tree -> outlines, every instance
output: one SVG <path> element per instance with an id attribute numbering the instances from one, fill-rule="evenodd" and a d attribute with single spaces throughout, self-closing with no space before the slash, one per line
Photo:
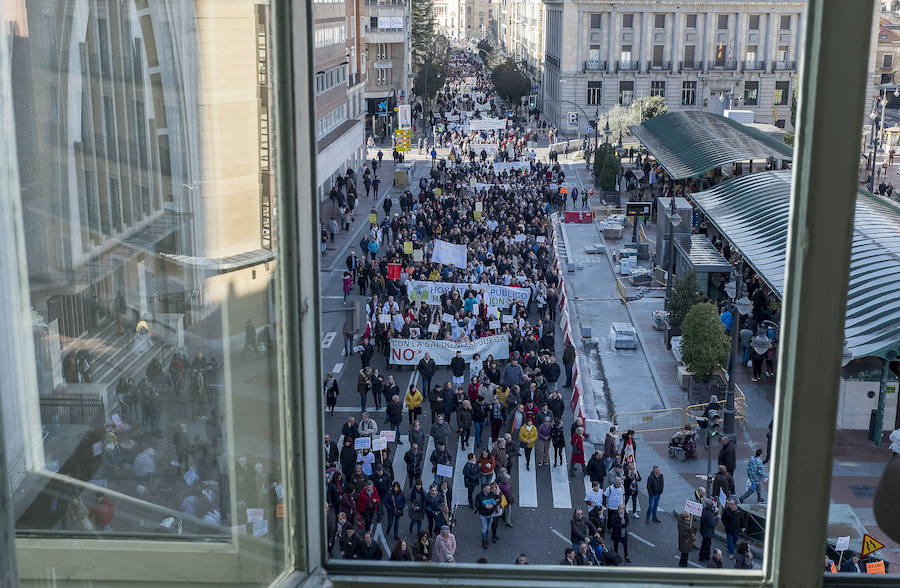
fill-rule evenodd
<path id="1" fill-rule="evenodd" d="M 477 48 L 481 54 L 482 59 L 484 59 L 494 51 L 494 49 L 490 42 L 486 39 L 482 39 L 477 45 Z"/>
<path id="2" fill-rule="evenodd" d="M 601 115 L 601 117 L 598 123 L 600 129 L 604 129 L 608 122 L 610 130 L 610 135 L 609 140 L 611 143 L 616 141 L 620 136 L 624 138 L 630 135 L 629 126 L 640 124 L 640 110 L 617 105 Z"/>
<path id="3" fill-rule="evenodd" d="M 444 83 L 446 72 L 440 65 L 430 61 L 427 61 L 418 68 L 413 80 L 413 90 L 418 97 L 430 100 L 434 98 Z"/>
<path id="4" fill-rule="evenodd" d="M 613 146 L 608 144 L 599 144 L 595 155 L 594 164 L 594 175 L 597 183 L 602 190 L 609 192 L 615 191 L 615 185 L 616 179 L 620 166 L 620 161 Z"/>
<path id="5" fill-rule="evenodd" d="M 433 0 L 411 0 L 411 50 L 414 64 L 420 64 L 424 63 L 434 40 L 435 18 L 434 13 Z"/>
<path id="6" fill-rule="evenodd" d="M 507 59 L 492 69 L 491 76 L 494 86 L 498 94 L 514 107 L 519 107 L 522 97 L 530 93 L 532 88 L 531 83 L 522 73 L 518 68 L 513 60 Z"/>
<path id="7" fill-rule="evenodd" d="M 699 290 L 695 273 L 690 270 L 678 278 L 673 287 L 672 293 L 668 305 L 668 322 L 673 327 L 680 327 L 687 313 L 693 306 L 702 301 L 702 296 Z"/>
<path id="8" fill-rule="evenodd" d="M 681 351 L 682 361 L 691 373 L 694 379 L 700 382 L 708 382 L 716 371 L 722 367 L 727 362 L 730 349 L 730 339 L 725 333 L 724 325 L 720 319 L 715 305 L 707 302 L 695 304 L 688 312 L 683 321 Z"/>
<path id="9" fill-rule="evenodd" d="M 641 123 L 655 117 L 666 113 L 668 109 L 665 98 L 661 96 L 640 97 L 632 102 L 631 109 L 638 109 L 638 119 Z"/>
<path id="10" fill-rule="evenodd" d="M 798 84 L 794 83 L 792 90 L 792 95 L 790 105 L 790 122 L 792 128 L 796 128 L 796 115 L 798 103 Z"/>

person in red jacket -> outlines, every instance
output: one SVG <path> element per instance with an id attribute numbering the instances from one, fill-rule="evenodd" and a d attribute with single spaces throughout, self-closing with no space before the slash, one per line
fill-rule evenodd
<path id="1" fill-rule="evenodd" d="M 110 529 L 110 525 L 115 513 L 115 508 L 112 502 L 101 492 L 97 492 L 95 504 L 90 508 L 89 517 L 93 522 L 97 530 L 105 531 Z"/>
<path id="2" fill-rule="evenodd" d="M 584 431 L 583 427 L 577 427 L 571 439 L 572 453 L 570 468 L 569 473 L 572 478 L 574 475 L 575 464 L 580 464 L 583 476 L 585 472 L 584 447 Z"/>
<path id="3" fill-rule="evenodd" d="M 366 485 L 360 493 L 357 499 L 357 510 L 362 515 L 364 522 L 364 531 L 371 530 L 373 519 L 378 509 L 381 499 L 371 480 L 369 480 Z"/>

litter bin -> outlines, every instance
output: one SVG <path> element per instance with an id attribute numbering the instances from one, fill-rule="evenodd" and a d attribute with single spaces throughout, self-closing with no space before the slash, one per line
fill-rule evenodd
<path id="1" fill-rule="evenodd" d="M 395 172 L 394 185 L 401 188 L 404 188 L 408 186 L 408 175 L 406 169 L 396 169 Z"/>

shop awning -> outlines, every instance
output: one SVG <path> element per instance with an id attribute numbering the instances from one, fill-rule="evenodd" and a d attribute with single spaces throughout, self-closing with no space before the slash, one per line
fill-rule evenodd
<path id="1" fill-rule="evenodd" d="M 670 176 L 678 180 L 699 176 L 714 168 L 741 161 L 775 159 L 792 160 L 792 148 L 760 131 L 719 115 L 701 111 L 679 111 L 655 117 L 641 124 L 630 127 L 631 132 L 657 160 Z"/>
<path id="2" fill-rule="evenodd" d="M 855 358 L 874 356 L 885 358 L 890 350 L 900 351 L 900 207 L 889 200 L 860 189 L 856 201 L 845 329 L 846 344 Z M 727 181 L 707 191 L 691 194 L 692 199 L 713 225 L 740 251 L 744 258 L 779 297 L 783 296 L 791 178 L 790 171 L 775 171 L 751 174 Z"/>
<path id="3" fill-rule="evenodd" d="M 728 273 L 732 272 L 732 267 L 722 255 L 712 244 L 705 235 L 695 234 L 676 236 L 675 241 L 675 248 L 688 260 L 695 271 L 700 272 L 721 272 Z"/>

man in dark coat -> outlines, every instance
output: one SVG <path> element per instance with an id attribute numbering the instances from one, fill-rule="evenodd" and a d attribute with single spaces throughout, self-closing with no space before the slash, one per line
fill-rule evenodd
<path id="1" fill-rule="evenodd" d="M 718 465 L 724 465 L 730 475 L 733 477 L 736 466 L 736 457 L 734 445 L 730 441 L 728 437 L 723 435 L 720 442 L 722 446 L 718 458 Z"/>
<path id="2" fill-rule="evenodd" d="M 606 468 L 603 461 L 603 453 L 600 449 L 596 449 L 594 453 L 589 460 L 585 470 L 588 475 L 591 482 L 597 481 L 602 483 L 603 480 L 606 476 Z"/>

